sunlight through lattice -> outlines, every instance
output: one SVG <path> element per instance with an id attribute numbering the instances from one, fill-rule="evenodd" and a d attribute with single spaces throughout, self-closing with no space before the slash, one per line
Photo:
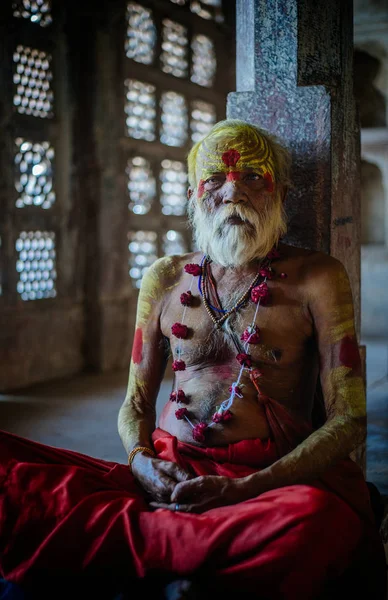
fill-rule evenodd
<path id="1" fill-rule="evenodd" d="M 126 79 L 125 84 L 127 89 L 126 94 L 126 100 L 125 111 L 127 115 L 126 122 L 128 134 L 130 137 L 152 141 L 155 139 L 155 117 L 156 113 L 155 86 L 133 79 Z"/>
<path id="2" fill-rule="evenodd" d="M 18 137 L 15 141 L 17 149 L 15 157 L 15 187 L 19 195 L 16 201 L 16 207 L 21 208 L 31 205 L 40 206 L 45 209 L 50 208 L 55 201 L 56 197 L 53 188 L 53 168 L 54 150 L 50 143 L 46 141 L 39 143 L 26 140 Z"/>
<path id="3" fill-rule="evenodd" d="M 163 251 L 164 255 L 177 255 L 184 254 L 188 252 L 188 247 L 183 235 L 179 232 L 174 230 L 169 230 L 164 234 L 163 239 Z"/>
<path id="4" fill-rule="evenodd" d="M 213 86 L 216 69 L 216 56 L 213 42 L 210 38 L 202 34 L 198 34 L 193 36 L 191 47 L 192 47 L 192 64 L 191 81 L 205 87 L 209 87 Z"/>
<path id="5" fill-rule="evenodd" d="M 51 9 L 51 2 L 47 0 L 15 0 L 12 2 L 13 16 L 17 18 L 22 18 L 30 20 L 32 23 L 36 23 L 43 27 L 49 26 L 52 22 Z"/>
<path id="6" fill-rule="evenodd" d="M 154 51 L 156 40 L 156 30 L 152 16 L 152 11 L 136 3 L 129 3 L 127 6 L 127 21 L 128 23 L 125 47 L 127 57 L 144 64 L 152 64 L 154 57 Z"/>
<path id="7" fill-rule="evenodd" d="M 191 119 L 191 138 L 193 142 L 197 142 L 203 139 L 203 138 L 210 130 L 216 121 L 216 114 L 215 107 L 211 104 L 199 100 L 192 102 Z"/>
<path id="8" fill-rule="evenodd" d="M 165 73 L 171 74 L 177 77 L 186 77 L 188 70 L 187 47 L 188 47 L 187 32 L 186 27 L 168 19 L 164 19 L 163 22 L 162 45 L 161 61 L 162 69 Z"/>
<path id="9" fill-rule="evenodd" d="M 137 156 L 128 160 L 126 172 L 128 176 L 127 186 L 130 198 L 129 209 L 135 214 L 143 215 L 148 213 L 155 198 L 156 192 L 156 182 L 152 172 L 151 166 L 149 161 L 142 157 Z"/>
<path id="10" fill-rule="evenodd" d="M 170 91 L 162 94 L 161 101 L 161 134 L 160 139 L 162 143 L 171 146 L 180 147 L 184 145 L 187 139 L 188 116 L 187 111 L 187 107 L 185 99 L 182 95 L 175 92 Z"/>
<path id="11" fill-rule="evenodd" d="M 166 215 L 183 215 L 186 211 L 187 199 L 186 195 L 187 187 L 187 174 L 185 164 L 179 161 L 172 161 L 168 159 L 164 159 L 161 164 L 160 178 L 161 184 L 161 191 L 160 200 L 162 207 L 162 213 Z"/>
<path id="12" fill-rule="evenodd" d="M 16 242 L 16 249 L 19 255 L 16 265 L 16 269 L 19 274 L 19 280 L 17 284 L 17 290 L 23 301 L 47 298 L 54 298 L 56 295 L 55 283 L 56 277 L 56 266 L 55 233 L 47 231 L 22 231 Z"/>
<path id="13" fill-rule="evenodd" d="M 157 234 L 153 231 L 133 231 L 128 233 L 129 247 L 129 274 L 135 287 L 140 289 L 142 277 L 148 268 L 157 258 Z"/>
<path id="14" fill-rule="evenodd" d="M 19 45 L 13 55 L 14 69 L 13 81 L 15 85 L 15 92 L 13 100 L 14 105 L 19 113 L 30 115 L 43 118 L 51 118 L 53 115 L 53 92 L 51 88 L 52 75 L 51 68 L 51 55 L 45 52 L 25 46 Z"/>

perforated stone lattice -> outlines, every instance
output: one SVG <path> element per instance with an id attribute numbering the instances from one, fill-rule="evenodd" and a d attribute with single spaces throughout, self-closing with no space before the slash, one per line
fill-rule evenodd
<path id="1" fill-rule="evenodd" d="M 140 288 L 141 284 L 141 280 L 148 267 L 157 259 L 157 233 L 153 231 L 132 231 L 128 233 L 129 247 L 129 274 L 135 287 Z"/>
<path id="2" fill-rule="evenodd" d="M 184 96 L 173 91 L 163 92 L 161 99 L 161 128 L 160 141 L 165 144 L 171 146 L 180 147 L 184 145 L 187 139 L 188 116 L 187 105 Z"/>
<path id="3" fill-rule="evenodd" d="M 216 111 L 213 105 L 203 101 L 197 100 L 199 101 L 193 101 L 191 105 L 191 119 L 190 123 L 191 133 L 191 138 L 193 142 L 198 142 L 208 133 L 216 121 Z"/>
<path id="4" fill-rule="evenodd" d="M 48 298 L 54 298 L 56 295 L 55 283 L 56 277 L 56 262 L 55 233 L 48 231 L 22 231 L 19 236 L 15 245 L 19 255 L 16 265 L 16 269 L 19 274 L 19 280 L 17 284 L 17 290 L 21 297 L 24 301 Z"/>
<path id="5" fill-rule="evenodd" d="M 193 36 L 191 45 L 192 51 L 192 62 L 191 81 L 199 85 L 206 87 L 211 87 L 213 84 L 217 66 L 215 50 L 213 41 L 208 37 L 202 34 L 197 34 Z"/>
<path id="6" fill-rule="evenodd" d="M 187 50 L 188 46 L 187 29 L 182 25 L 168 19 L 163 19 L 162 42 L 162 50 L 160 58 L 162 70 L 166 73 L 179 77 L 186 77 L 188 72 L 188 65 Z"/>
<path id="7" fill-rule="evenodd" d="M 136 156 L 128 160 L 126 172 L 128 176 L 127 186 L 130 199 L 129 208 L 134 214 L 143 215 L 148 213 L 156 196 L 156 182 L 152 172 L 151 166 L 149 161 L 142 157 Z"/>
<path id="8" fill-rule="evenodd" d="M 160 200 L 162 208 L 162 213 L 166 215 L 184 215 L 186 210 L 187 200 L 186 194 L 187 186 L 187 174 L 185 164 L 179 161 L 173 161 L 166 159 L 161 162 L 160 176 L 161 188 Z"/>
<path id="9" fill-rule="evenodd" d="M 16 148 L 16 153 L 14 162 L 15 166 L 15 187 L 19 195 L 16 201 L 16 207 L 21 208 L 31 205 L 38 206 L 47 209 L 51 207 L 55 201 L 56 197 L 53 188 L 53 168 L 54 150 L 50 143 L 46 141 L 39 143 L 30 141 L 23 138 L 18 138 L 15 140 Z"/>
<path id="10" fill-rule="evenodd" d="M 126 56 L 140 63 L 147 64 L 151 64 L 154 59 L 154 51 L 156 40 L 156 28 L 152 16 L 152 11 L 136 3 L 131 2 L 127 6 L 127 35 L 125 45 Z"/>
<path id="11" fill-rule="evenodd" d="M 125 111 L 127 115 L 126 122 L 128 135 L 137 139 L 143 139 L 149 141 L 153 141 L 155 137 L 156 124 L 155 119 L 156 113 L 155 108 L 156 104 L 155 95 L 155 86 L 133 79 L 128 79 L 125 81 L 126 91 L 126 100 Z"/>
<path id="12" fill-rule="evenodd" d="M 53 92 L 51 88 L 52 75 L 51 66 L 51 55 L 45 52 L 25 46 L 18 45 L 13 55 L 14 69 L 13 81 L 15 86 L 15 92 L 13 100 L 14 105 L 19 113 L 44 118 L 49 118 L 53 117 Z"/>
<path id="13" fill-rule="evenodd" d="M 36 23 L 43 27 L 49 26 L 52 22 L 51 9 L 51 2 L 47 0 L 14 0 L 12 3 L 13 16 L 17 18 L 22 18 L 30 20 L 32 23 Z"/>

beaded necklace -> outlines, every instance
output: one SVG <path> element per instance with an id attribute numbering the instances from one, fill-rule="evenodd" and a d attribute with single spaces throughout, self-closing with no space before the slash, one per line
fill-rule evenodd
<path id="1" fill-rule="evenodd" d="M 207 283 L 209 278 L 207 270 L 211 260 L 205 255 L 200 264 L 186 264 L 184 268 L 185 272 L 193 276 L 189 290 L 180 296 L 180 301 L 183 307 L 181 322 L 173 324 L 171 328 L 172 334 L 179 340 L 176 352 L 179 359 L 173 361 L 172 368 L 174 372 L 186 370 L 186 363 L 181 359 L 182 353 L 182 341 L 188 337 L 189 329 L 184 323 L 187 308 L 192 305 L 193 298 L 192 289 L 194 277 L 199 277 L 198 286 L 206 311 L 217 329 L 221 328 L 226 319 L 247 303 L 250 299 L 256 306 L 253 318 L 249 326 L 245 329 L 240 338 L 243 343 L 243 352 L 238 352 L 236 359 L 240 365 L 238 377 L 229 388 L 230 395 L 217 407 L 210 423 L 203 421 L 194 424 L 192 416 L 186 406 L 190 402 L 183 390 L 179 389 L 177 381 L 174 390 L 170 395 L 170 401 L 175 402 L 180 406 L 174 414 L 178 420 L 186 420 L 192 429 L 193 440 L 203 443 L 205 439 L 205 431 L 220 423 L 225 423 L 234 417 L 230 410 L 236 397 L 243 398 L 241 380 L 244 370 L 248 371 L 249 375 L 259 394 L 260 392 L 257 381 L 262 375 L 260 371 L 253 366 L 252 359 L 249 353 L 249 344 L 260 344 L 260 331 L 256 324 L 256 320 L 260 305 L 264 306 L 269 303 L 270 295 L 267 281 L 273 278 L 274 272 L 271 266 L 271 261 L 280 257 L 278 250 L 274 247 L 261 263 L 257 274 L 245 292 L 228 311 L 210 304 Z M 217 317 L 213 314 L 212 309 L 222 315 Z M 281 273 L 280 277 L 286 277 L 286 273 Z"/>

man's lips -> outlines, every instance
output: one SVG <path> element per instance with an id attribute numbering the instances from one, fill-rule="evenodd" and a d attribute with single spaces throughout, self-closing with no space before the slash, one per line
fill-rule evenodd
<path id="1" fill-rule="evenodd" d="M 240 216 L 236 215 L 231 215 L 233 216 L 229 216 L 226 221 L 229 224 L 236 225 L 240 225 L 245 223 L 245 222 Z"/>

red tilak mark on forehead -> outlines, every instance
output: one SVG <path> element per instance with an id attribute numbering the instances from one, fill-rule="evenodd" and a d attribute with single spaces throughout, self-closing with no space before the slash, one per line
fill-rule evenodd
<path id="1" fill-rule="evenodd" d="M 142 360 L 143 338 L 142 330 L 141 328 L 137 328 L 135 332 L 132 351 L 132 359 L 135 364 L 140 364 Z"/>
<path id="2" fill-rule="evenodd" d="M 201 179 L 199 182 L 198 189 L 198 198 L 201 198 L 203 195 L 205 190 L 204 189 L 205 184 L 204 180 Z"/>
<path id="3" fill-rule="evenodd" d="M 222 160 L 226 166 L 231 167 L 235 167 L 237 163 L 241 156 L 239 152 L 238 151 L 234 149 L 230 149 L 222 154 Z"/>
<path id="4" fill-rule="evenodd" d="M 239 181 L 241 178 L 241 173 L 237 171 L 238 172 L 229 172 L 226 177 L 226 181 Z"/>
<path id="5" fill-rule="evenodd" d="M 352 369 L 354 372 L 359 374 L 361 371 L 361 362 L 357 340 L 349 336 L 345 336 L 342 340 L 340 344 L 339 355 L 339 360 L 341 365 Z"/>
<path id="6" fill-rule="evenodd" d="M 266 190 L 271 193 L 272 191 L 273 193 L 274 187 L 273 180 L 271 174 L 268 172 L 267 171 L 264 175 L 264 179 L 266 186 Z"/>

